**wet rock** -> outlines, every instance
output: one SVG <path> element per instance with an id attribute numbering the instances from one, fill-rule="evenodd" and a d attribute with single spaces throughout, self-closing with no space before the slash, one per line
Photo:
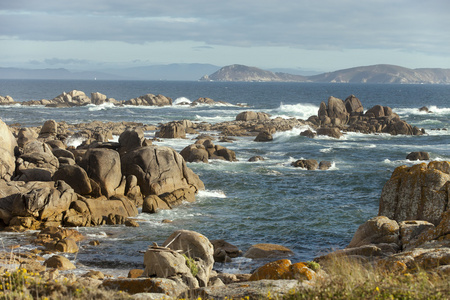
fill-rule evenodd
<path id="1" fill-rule="evenodd" d="M 243 121 L 262 120 L 270 120 L 270 115 L 267 114 L 262 112 L 245 111 L 240 113 L 236 116 L 236 120 L 239 121 Z"/>
<path id="2" fill-rule="evenodd" d="M 180 153 L 181 156 L 188 162 L 201 162 L 208 163 L 208 160 L 209 154 L 206 150 L 205 146 L 200 144 L 193 144 L 184 148 Z"/>
<path id="3" fill-rule="evenodd" d="M 316 137 L 317 134 L 311 130 L 309 128 L 308 130 L 302 131 L 300 134 L 300 136 L 304 136 L 309 138 L 313 138 Z"/>
<path id="4" fill-rule="evenodd" d="M 316 160 L 312 159 L 309 159 L 305 160 L 298 160 L 290 164 L 293 166 L 309 170 L 315 170 L 317 169 L 319 164 Z"/>
<path id="5" fill-rule="evenodd" d="M 342 135 L 341 131 L 336 127 L 321 127 L 316 130 L 317 135 L 325 135 L 334 138 L 338 139 L 343 136 Z"/>
<path id="6" fill-rule="evenodd" d="M 211 240 L 211 242 L 214 248 L 214 258 L 215 262 L 226 262 L 231 261 L 231 258 L 235 258 L 241 255 L 242 251 L 238 249 L 238 247 L 229 243 L 224 240 L 220 239 L 221 240 Z"/>
<path id="7" fill-rule="evenodd" d="M 418 160 L 430 160 L 430 156 L 428 152 L 410 152 L 406 157 L 406 159 L 413 161 Z"/>
<path id="8" fill-rule="evenodd" d="M 327 170 L 331 168 L 332 164 L 330 161 L 320 161 L 319 165 L 319 169 L 322 170 Z"/>
<path id="9" fill-rule="evenodd" d="M 251 162 L 264 161 L 264 158 L 261 156 L 254 156 L 248 159 L 250 160 L 247 161 Z"/>
<path id="10" fill-rule="evenodd" d="M 254 141 L 257 142 L 266 142 L 273 141 L 273 137 L 271 133 L 268 131 L 261 131 L 257 136 Z"/>

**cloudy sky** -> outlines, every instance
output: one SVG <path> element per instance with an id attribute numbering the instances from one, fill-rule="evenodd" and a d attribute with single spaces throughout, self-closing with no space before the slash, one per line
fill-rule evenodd
<path id="1" fill-rule="evenodd" d="M 205 63 L 222 66 L 238 63 L 263 68 L 299 68 L 305 70 L 330 71 L 357 66 L 385 63 L 412 68 L 429 67 L 450 68 L 450 0 L 338 0 L 227 0 L 223 1 L 205 0 L 39 0 L 0 0 L 0 67 L 54 68 L 64 67 L 70 69 L 106 68 L 116 66 L 130 67 L 134 66 L 175 63 Z"/>

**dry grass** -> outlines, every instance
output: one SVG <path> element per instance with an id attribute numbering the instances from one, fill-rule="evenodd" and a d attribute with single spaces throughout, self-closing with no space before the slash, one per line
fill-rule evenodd
<path id="1" fill-rule="evenodd" d="M 323 268 L 326 273 L 323 277 L 319 279 L 311 289 L 295 293 L 288 297 L 288 299 L 450 299 L 450 276 L 432 272 L 418 271 L 412 274 L 398 269 L 395 271 L 387 269 L 383 267 L 374 267 L 374 265 L 354 260 L 341 256 L 332 259 L 323 264 Z"/>

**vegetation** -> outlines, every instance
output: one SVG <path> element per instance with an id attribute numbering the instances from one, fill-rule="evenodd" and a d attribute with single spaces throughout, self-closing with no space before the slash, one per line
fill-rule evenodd
<path id="1" fill-rule="evenodd" d="M 186 264 L 190 270 L 192 274 L 194 277 L 198 274 L 199 270 L 197 265 L 194 259 L 187 256 L 188 255 L 183 254 L 183 255 L 186 260 Z"/>
<path id="2" fill-rule="evenodd" d="M 342 257 L 338 257 L 326 262 L 322 267 L 325 272 L 324 276 L 320 276 L 312 288 L 293 293 L 286 299 L 292 299 L 450 299 L 450 276 L 447 274 L 439 274 L 435 272 L 428 272 L 420 270 L 411 274 L 406 271 L 399 268 L 395 271 L 389 270 L 383 267 L 379 267 Z"/>
<path id="3" fill-rule="evenodd" d="M 14 271 L 4 270 L 0 277 L 0 300 L 7 299 L 39 299 L 43 300 L 48 299 L 103 299 L 107 300 L 116 299 L 130 299 L 128 294 L 115 291 L 108 291 L 101 289 L 87 288 L 81 284 L 71 283 L 66 279 L 61 281 L 44 279 L 41 274 L 29 272 L 25 269 L 21 268 Z"/>

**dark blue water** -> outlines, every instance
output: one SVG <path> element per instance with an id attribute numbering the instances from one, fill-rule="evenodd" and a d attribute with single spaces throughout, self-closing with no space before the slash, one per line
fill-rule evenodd
<path id="1" fill-rule="evenodd" d="M 143 255 L 139 252 L 153 242 L 161 243 L 176 229 L 196 230 L 211 239 L 224 239 L 245 251 L 254 243 L 272 243 L 281 244 L 295 251 L 294 261 L 311 259 L 321 253 L 346 246 L 360 224 L 377 215 L 380 191 L 396 166 L 414 164 L 404 158 L 410 151 L 428 151 L 433 160 L 450 160 L 450 135 L 449 131 L 450 123 L 450 86 L 438 85 L 385 85 L 351 84 L 181 82 L 151 81 L 32 81 L 2 80 L 0 84 L 0 96 L 10 95 L 17 101 L 52 99 L 64 91 L 68 92 L 73 89 L 82 90 L 88 95 L 92 92 L 100 92 L 118 100 L 126 100 L 149 93 L 166 95 L 176 101 L 185 100 L 193 101 L 200 97 L 209 97 L 217 101 L 225 101 L 232 104 L 247 103 L 250 107 L 228 106 L 205 106 L 195 107 L 177 106 L 160 108 L 92 106 L 59 109 L 53 108 L 12 106 L 0 107 L 0 118 L 9 124 L 20 123 L 26 126 L 40 125 L 48 118 L 73 123 L 93 121 L 134 121 L 150 124 L 185 119 L 215 123 L 234 119 L 239 112 L 246 110 L 262 111 L 276 116 L 306 119 L 317 112 L 320 102 L 334 96 L 343 99 L 352 94 L 356 95 L 367 109 L 377 104 L 389 106 L 406 121 L 427 131 L 425 136 L 404 136 L 349 134 L 338 140 L 329 138 L 309 139 L 298 135 L 304 128 L 297 128 L 291 131 L 276 133 L 272 143 L 255 143 L 251 137 L 239 138 L 235 143 L 221 144 L 234 150 L 239 162 L 212 161 L 208 164 L 192 163 L 188 164 L 203 180 L 207 190 L 199 194 L 195 203 L 187 204 L 170 211 L 161 211 L 154 215 L 140 214 L 140 227 L 107 226 L 79 229 L 91 239 L 101 239 L 101 246 L 83 248 L 73 259 L 89 267 L 118 268 L 124 271 L 142 265 Z M 327 171 L 308 171 L 291 167 L 290 163 L 300 158 L 332 161 L 333 167 Z M 238 259 L 233 264 L 219 267 L 227 270 L 245 272 L 261 263 Z M 170 146 L 179 151 L 194 141 L 167 139 L 158 144 Z M 253 155 L 262 155 L 266 161 L 255 163 L 246 162 Z M 422 113 L 417 109 L 427 105 L 434 113 Z M 171 219 L 174 223 L 162 224 L 162 219 Z"/>

